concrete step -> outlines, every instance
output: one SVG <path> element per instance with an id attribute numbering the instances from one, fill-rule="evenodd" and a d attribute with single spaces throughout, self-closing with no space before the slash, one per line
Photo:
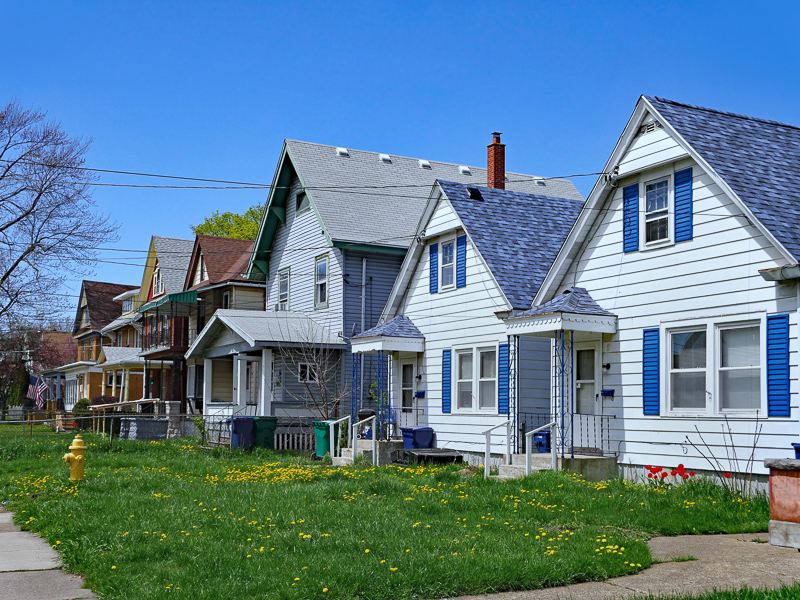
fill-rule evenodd
<path id="1" fill-rule="evenodd" d="M 525 476 L 525 467 L 523 464 L 522 466 L 513 464 L 511 465 L 499 465 L 498 476 L 502 479 L 510 479 L 517 478 Z"/>
<path id="2" fill-rule="evenodd" d="M 552 462 L 550 453 L 532 453 L 532 468 L 541 470 L 542 469 L 547 469 L 551 468 Z M 524 467 L 526 462 L 526 454 L 522 453 L 523 454 L 512 454 L 512 465 L 520 465 Z"/>
<path id="3" fill-rule="evenodd" d="M 336 457 L 332 459 L 332 466 L 348 466 L 352 464 L 352 459 L 348 457 L 347 458 L 343 457 Z"/>

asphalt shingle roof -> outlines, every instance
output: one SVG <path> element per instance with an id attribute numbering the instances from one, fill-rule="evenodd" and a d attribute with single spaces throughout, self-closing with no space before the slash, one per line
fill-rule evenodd
<path id="1" fill-rule="evenodd" d="M 161 274 L 166 294 L 170 294 L 183 291 L 188 267 L 194 244 L 194 240 L 172 238 L 157 236 L 153 236 L 153 243 Z"/>
<path id="2" fill-rule="evenodd" d="M 353 339 L 382 336 L 393 337 L 416 338 L 424 339 L 423 335 L 420 331 L 408 317 L 402 315 L 393 318 L 387 322 L 367 330 L 351 339 Z"/>
<path id="3" fill-rule="evenodd" d="M 90 327 L 93 330 L 100 330 L 122 314 L 122 302 L 114 301 L 113 298 L 127 291 L 138 288 L 138 286 L 103 282 L 83 281 L 83 288 L 86 298 L 88 310 Z"/>
<path id="4" fill-rule="evenodd" d="M 419 159 L 391 155 L 389 164 L 380 161 L 379 153 L 348 149 L 349 157 L 337 156 L 336 147 L 286 139 L 287 148 L 331 238 L 338 241 L 379 244 L 407 248 L 417 227 L 435 181 L 440 179 L 474 185 L 486 185 L 487 173 L 485 168 L 469 167 L 471 176 L 460 173 L 458 164 L 430 161 L 430 168 L 420 168 Z M 508 172 L 506 187 L 510 190 L 583 200 L 571 181 L 556 179 L 541 180 L 532 176 Z"/>
<path id="5" fill-rule="evenodd" d="M 186 290 L 199 289 L 210 285 L 233 280 L 246 280 L 243 274 L 246 270 L 252 252 L 254 241 L 205 235 L 197 235 L 193 251 L 197 253 L 202 253 L 205 262 L 208 278 L 195 285 L 191 285 L 194 279 L 194 269 L 189 273 L 188 266 L 185 275 Z"/>
<path id="6" fill-rule="evenodd" d="M 647 100 L 708 163 L 728 184 L 760 221 L 786 248 L 796 260 L 800 260 L 800 194 L 798 187 L 800 176 L 800 128 L 772 121 L 685 104 L 657 97 L 646 96 Z"/>
<path id="7" fill-rule="evenodd" d="M 481 187 L 481 199 L 470 200 L 465 184 L 441 181 L 440 185 L 456 211 L 470 237 L 477 247 L 513 308 L 528 309 L 536 293 L 573 224 L 583 204 L 583 199 L 557 197 Z"/>
<path id="8" fill-rule="evenodd" d="M 596 303 L 585 288 L 572 287 L 550 301 L 540 306 L 513 316 L 515 317 L 542 315 L 560 312 L 586 315 L 609 316 L 616 316 L 605 310 Z"/>

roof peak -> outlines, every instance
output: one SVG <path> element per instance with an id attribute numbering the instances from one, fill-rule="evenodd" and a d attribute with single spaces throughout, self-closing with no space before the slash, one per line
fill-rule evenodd
<path id="1" fill-rule="evenodd" d="M 649 101 L 657 101 L 695 110 L 699 110 L 741 119 L 767 124 L 790 128 L 796 130 L 800 130 L 800 126 L 798 126 L 782 122 L 721 110 L 677 101 L 657 96 L 642 95 Z"/>

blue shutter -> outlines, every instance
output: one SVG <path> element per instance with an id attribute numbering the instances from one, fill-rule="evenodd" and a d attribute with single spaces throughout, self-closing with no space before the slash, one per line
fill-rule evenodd
<path id="1" fill-rule="evenodd" d="M 429 248 L 430 256 L 430 293 L 438 293 L 438 243 L 432 243 Z"/>
<path id="2" fill-rule="evenodd" d="M 639 184 L 634 184 L 623 188 L 623 252 L 638 251 L 639 241 Z"/>
<path id="3" fill-rule="evenodd" d="M 456 288 L 466 287 L 466 235 L 457 236 L 456 247 Z"/>
<path id="4" fill-rule="evenodd" d="M 768 416 L 777 416 L 790 417 L 790 380 L 789 357 L 789 318 L 788 314 L 767 316 L 767 382 Z"/>
<path id="5" fill-rule="evenodd" d="M 509 415 L 509 343 L 499 344 L 499 353 L 498 362 L 499 366 L 498 389 L 498 414 Z"/>
<path id="6" fill-rule="evenodd" d="M 675 242 L 682 241 L 691 240 L 693 236 L 692 176 L 692 167 L 684 170 L 676 172 L 674 176 L 675 230 Z"/>
<path id="7" fill-rule="evenodd" d="M 443 350 L 442 367 L 442 413 L 451 413 L 451 350 Z"/>
<path id="8" fill-rule="evenodd" d="M 653 329 L 645 329 L 643 332 L 643 413 L 646 415 L 660 415 L 660 400 L 659 329 L 655 328 Z"/>

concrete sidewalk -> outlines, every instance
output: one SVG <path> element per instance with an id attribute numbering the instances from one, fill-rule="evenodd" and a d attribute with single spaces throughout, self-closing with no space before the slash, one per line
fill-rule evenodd
<path id="1" fill-rule="evenodd" d="M 0 600 L 64 600 L 95 599 L 96 597 L 90 590 L 82 588 L 83 582 L 81 578 L 66 573 L 60 569 L 58 554 L 45 540 L 33 534 L 22 531 L 12 523 L 12 513 L 0 508 Z"/>
<path id="2" fill-rule="evenodd" d="M 460 597 L 459 600 L 596 600 L 653 596 L 693 596 L 712 591 L 737 589 L 747 587 L 754 589 L 773 588 L 800 582 L 800 553 L 795 549 L 772 546 L 767 543 L 758 543 L 751 540 L 767 540 L 768 533 L 720 535 L 661 537 L 650 539 L 649 544 L 653 558 L 663 561 L 637 574 L 613 579 L 603 582 L 592 582 L 532 591 L 514 592 Z M 694 561 L 670 562 L 673 558 L 694 556 Z"/>

